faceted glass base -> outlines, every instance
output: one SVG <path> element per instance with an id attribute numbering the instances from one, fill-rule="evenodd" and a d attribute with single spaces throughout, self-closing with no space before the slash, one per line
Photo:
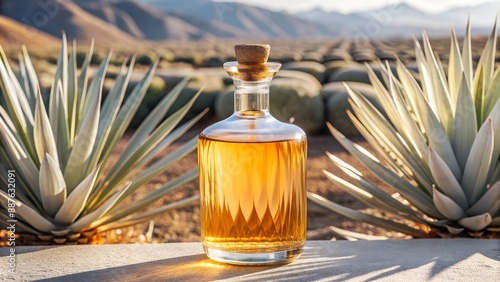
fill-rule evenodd
<path id="1" fill-rule="evenodd" d="M 291 250 L 261 253 L 247 253 L 229 252 L 205 246 L 203 246 L 204 250 L 206 254 L 209 258 L 219 262 L 238 265 L 262 265 L 285 264 L 289 263 L 299 258 L 303 250 L 303 246 Z"/>

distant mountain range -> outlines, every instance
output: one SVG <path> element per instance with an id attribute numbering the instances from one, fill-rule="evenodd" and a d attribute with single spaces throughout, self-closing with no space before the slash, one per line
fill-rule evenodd
<path id="1" fill-rule="evenodd" d="M 36 0 L 0 0 L 0 17 L 4 17 L 0 37 L 0 43 L 19 42 L 23 41 L 14 30 L 31 30 L 30 34 L 34 34 L 33 30 L 38 30 L 37 37 L 49 38 L 60 37 L 63 29 L 69 38 L 75 38 L 82 42 L 88 42 L 93 38 L 101 44 L 127 43 L 137 41 L 189 40 L 227 38 L 247 38 L 252 39 L 275 38 L 292 38 L 311 39 L 328 38 L 340 36 L 373 38 L 378 37 L 403 37 L 418 36 L 424 28 L 432 36 L 445 36 L 449 34 L 450 24 L 454 24 L 459 32 L 464 29 L 468 14 L 471 18 L 475 33 L 488 33 L 500 8 L 498 1 L 471 7 L 457 8 L 438 14 L 429 14 L 418 10 L 407 4 L 393 5 L 374 10 L 345 14 L 317 9 L 296 14 L 274 11 L 237 2 L 215 2 L 208 0 L 60 0 L 43 1 Z"/>
<path id="2" fill-rule="evenodd" d="M 470 7 L 454 8 L 444 12 L 436 14 L 432 14 L 421 11 L 406 3 L 391 5 L 381 8 L 367 11 L 344 14 L 336 12 L 328 12 L 318 8 L 295 15 L 306 20 L 337 28 L 341 32 L 343 36 L 364 36 L 372 38 L 379 37 L 384 37 L 419 36 L 424 29 L 430 36 L 447 36 L 452 24 L 458 32 L 464 32 L 468 18 L 470 17 L 472 27 L 475 34 L 488 34 L 491 30 L 496 16 L 500 11 L 500 2 L 490 2 Z"/>

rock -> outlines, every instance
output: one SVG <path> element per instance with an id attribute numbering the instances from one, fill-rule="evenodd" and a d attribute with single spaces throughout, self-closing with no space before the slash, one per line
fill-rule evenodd
<path id="1" fill-rule="evenodd" d="M 324 76 L 326 79 L 327 81 L 337 70 L 341 69 L 341 68 L 353 63 L 354 62 L 349 61 L 339 60 L 332 60 L 334 61 L 329 61 L 325 63 L 324 63 L 326 70 L 325 68 Z"/>
<path id="2" fill-rule="evenodd" d="M 319 52 L 315 52 L 312 51 L 304 53 L 303 58 L 302 56 L 302 61 L 311 61 L 321 63 L 324 61 L 324 56 Z"/>
<path id="3" fill-rule="evenodd" d="M 318 93 L 321 90 L 322 86 L 316 78 L 312 75 L 304 72 L 291 70 L 282 70 L 280 71 L 279 71 L 275 78 L 276 79 L 283 78 L 287 78 L 301 80 L 306 81 L 304 82 L 309 83 L 312 88 L 311 91 Z"/>
<path id="4" fill-rule="evenodd" d="M 338 69 L 332 74 L 328 80 L 330 82 L 335 82 L 348 81 L 364 83 L 369 84 L 371 83 L 369 79 L 367 67 L 365 65 L 357 63 L 352 63 L 342 67 Z M 378 77 L 382 80 L 382 77 L 379 70 L 375 69 L 374 70 Z"/>
<path id="5" fill-rule="evenodd" d="M 324 109 L 323 102 L 319 93 L 313 90 L 313 86 L 296 79 L 283 78 L 273 80 L 270 89 L 270 110 L 272 115 L 280 121 L 290 122 L 300 127 L 308 134 L 313 134 L 319 132 L 324 126 Z"/>
<path id="6" fill-rule="evenodd" d="M 292 70 L 304 72 L 309 74 L 315 77 L 319 82 L 323 82 L 324 77 L 324 73 L 326 69 L 325 66 L 317 62 L 307 61 L 302 61 L 300 62 L 293 62 L 287 63 L 282 66 L 282 70 Z"/>

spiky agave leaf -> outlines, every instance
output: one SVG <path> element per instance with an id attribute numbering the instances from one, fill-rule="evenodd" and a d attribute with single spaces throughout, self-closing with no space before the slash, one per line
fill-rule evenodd
<path id="1" fill-rule="evenodd" d="M 310 200 L 354 220 L 359 220 L 391 230 L 405 233 L 414 237 L 445 236 L 499 236 L 500 222 L 500 66 L 494 71 L 496 39 L 496 23 L 473 73 L 472 67 L 470 25 L 468 24 L 462 52 L 458 45 L 456 35 L 452 29 L 448 71 L 446 76 L 438 56 L 433 51 L 429 40 L 424 32 L 422 48 L 419 42 L 415 41 L 417 62 L 421 78 L 420 85 L 398 59 L 396 69 L 398 78 L 393 74 L 389 65 L 380 67 L 386 80 L 385 88 L 369 66 L 369 77 L 380 102 L 387 114 L 388 120 L 367 100 L 346 85 L 354 113 L 348 113 L 354 125 L 387 164 L 386 166 L 363 148 L 346 138 L 329 124 L 332 135 L 357 159 L 384 182 L 394 188 L 398 195 L 398 202 L 393 199 L 368 181 L 361 173 L 330 154 L 332 161 L 350 177 L 352 184 L 326 171 L 326 176 L 336 185 L 373 208 L 379 209 L 410 224 L 405 230 L 399 223 L 369 215 L 344 207 L 312 193 L 307 194 Z"/>
<path id="2" fill-rule="evenodd" d="M 89 82 L 89 66 L 93 51 L 93 42 L 79 71 L 76 66 L 76 43 L 69 51 L 64 35 L 56 72 L 50 93 L 49 102 L 45 107 L 39 88 L 39 82 L 26 49 L 20 54 L 19 75 L 15 75 L 3 51 L 0 46 L 0 87 L 4 104 L 0 105 L 0 182 L 0 208 L 8 210 L 10 197 L 7 188 L 7 171 L 15 170 L 16 184 L 16 214 L 24 232 L 38 235 L 42 238 L 63 237 L 71 240 L 78 237 L 80 233 L 85 235 L 146 221 L 166 211 L 195 203 L 199 199 L 195 196 L 144 212 L 148 206 L 163 196 L 196 177 L 198 173 L 197 168 L 189 171 L 147 195 L 125 206 L 121 205 L 136 189 L 157 177 L 178 160 L 194 150 L 197 143 L 195 138 L 163 157 L 157 157 L 168 147 L 200 119 L 204 112 L 183 125 L 177 126 L 194 102 L 199 93 L 178 111 L 164 120 L 166 114 L 188 81 L 183 81 L 162 99 L 133 135 L 118 161 L 111 160 L 110 155 L 125 132 L 143 99 L 154 74 L 158 62 L 155 62 L 125 100 L 125 94 L 134 64 L 135 57 L 128 63 L 124 62 L 106 99 L 102 95 L 102 86 L 111 56 L 111 52 L 101 64 Z M 107 163 L 111 163 L 111 172 L 104 174 L 101 168 Z"/>

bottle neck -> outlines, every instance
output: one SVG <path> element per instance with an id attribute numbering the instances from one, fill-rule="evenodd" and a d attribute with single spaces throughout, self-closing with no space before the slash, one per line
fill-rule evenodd
<path id="1" fill-rule="evenodd" d="M 235 113 L 241 116 L 260 116 L 265 115 L 269 113 L 269 92 L 270 78 L 265 80 L 255 81 L 250 81 L 234 80 L 235 89 L 234 96 L 234 107 Z"/>

